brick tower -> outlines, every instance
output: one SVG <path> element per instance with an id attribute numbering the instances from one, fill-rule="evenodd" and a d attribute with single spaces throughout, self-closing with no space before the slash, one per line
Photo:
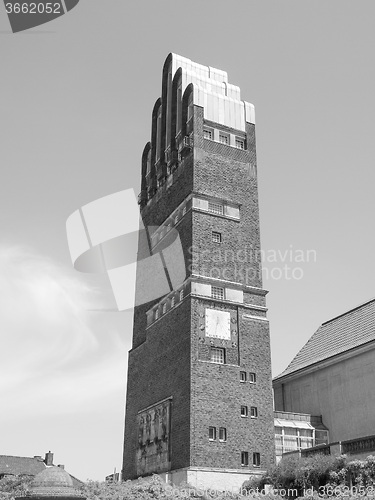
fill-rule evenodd
<path id="1" fill-rule="evenodd" d="M 261 273 L 254 106 L 240 99 L 240 89 L 229 83 L 226 72 L 198 64 L 172 53 L 165 61 L 162 76 L 162 97 L 157 100 L 153 109 L 151 142 L 146 145 L 142 159 L 142 182 L 139 200 L 144 227 L 150 228 L 148 242 L 151 254 L 163 253 L 168 256 L 168 234 L 178 234 L 185 258 L 183 277 L 177 287 L 165 260 L 163 272 L 148 273 L 138 265 L 136 292 L 138 299 L 134 315 L 133 345 L 129 355 L 123 469 L 124 480 L 157 472 L 175 484 L 184 481 L 202 487 L 228 488 L 241 485 L 251 474 L 258 474 L 275 462 L 269 331 Z M 161 290 L 163 280 L 169 285 L 160 298 L 147 297 L 148 283 L 160 282 Z M 143 257 L 145 244 L 139 236 L 139 260 Z"/>

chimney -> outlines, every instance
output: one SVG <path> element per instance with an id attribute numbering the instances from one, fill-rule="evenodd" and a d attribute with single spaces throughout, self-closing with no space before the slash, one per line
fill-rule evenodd
<path id="1" fill-rule="evenodd" d="M 62 464 L 59 464 L 58 467 L 64 470 L 65 468 L 66 467 Z"/>
<path id="2" fill-rule="evenodd" d="M 46 466 L 53 466 L 53 452 L 52 454 L 50 450 L 49 452 L 45 454 L 45 458 L 44 463 L 45 461 Z"/>

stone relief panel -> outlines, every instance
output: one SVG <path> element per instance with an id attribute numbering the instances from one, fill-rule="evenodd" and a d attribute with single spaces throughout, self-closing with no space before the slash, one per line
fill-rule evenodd
<path id="1" fill-rule="evenodd" d="M 138 413 L 137 419 L 138 437 L 138 444 L 136 453 L 137 473 L 139 475 L 169 470 L 170 466 L 170 426 L 171 404 L 171 399 L 168 399 Z"/>

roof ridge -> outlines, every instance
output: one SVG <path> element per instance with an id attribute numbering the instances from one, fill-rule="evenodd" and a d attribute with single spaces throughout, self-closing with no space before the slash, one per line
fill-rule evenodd
<path id="1" fill-rule="evenodd" d="M 375 298 L 373 298 L 361 304 L 360 304 L 353 308 L 327 321 L 322 323 L 321 326 L 324 326 L 336 320 L 337 319 L 357 310 L 369 304 L 370 303 L 375 301 Z"/>

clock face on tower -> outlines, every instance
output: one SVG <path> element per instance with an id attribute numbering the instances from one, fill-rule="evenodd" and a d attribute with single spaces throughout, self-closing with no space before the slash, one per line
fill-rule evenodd
<path id="1" fill-rule="evenodd" d="M 206 331 L 206 336 L 214 338 L 217 338 L 229 340 L 231 339 L 231 331 L 230 327 L 231 323 L 231 317 L 230 312 L 207 308 L 205 312 L 206 324 L 205 323 Z"/>

